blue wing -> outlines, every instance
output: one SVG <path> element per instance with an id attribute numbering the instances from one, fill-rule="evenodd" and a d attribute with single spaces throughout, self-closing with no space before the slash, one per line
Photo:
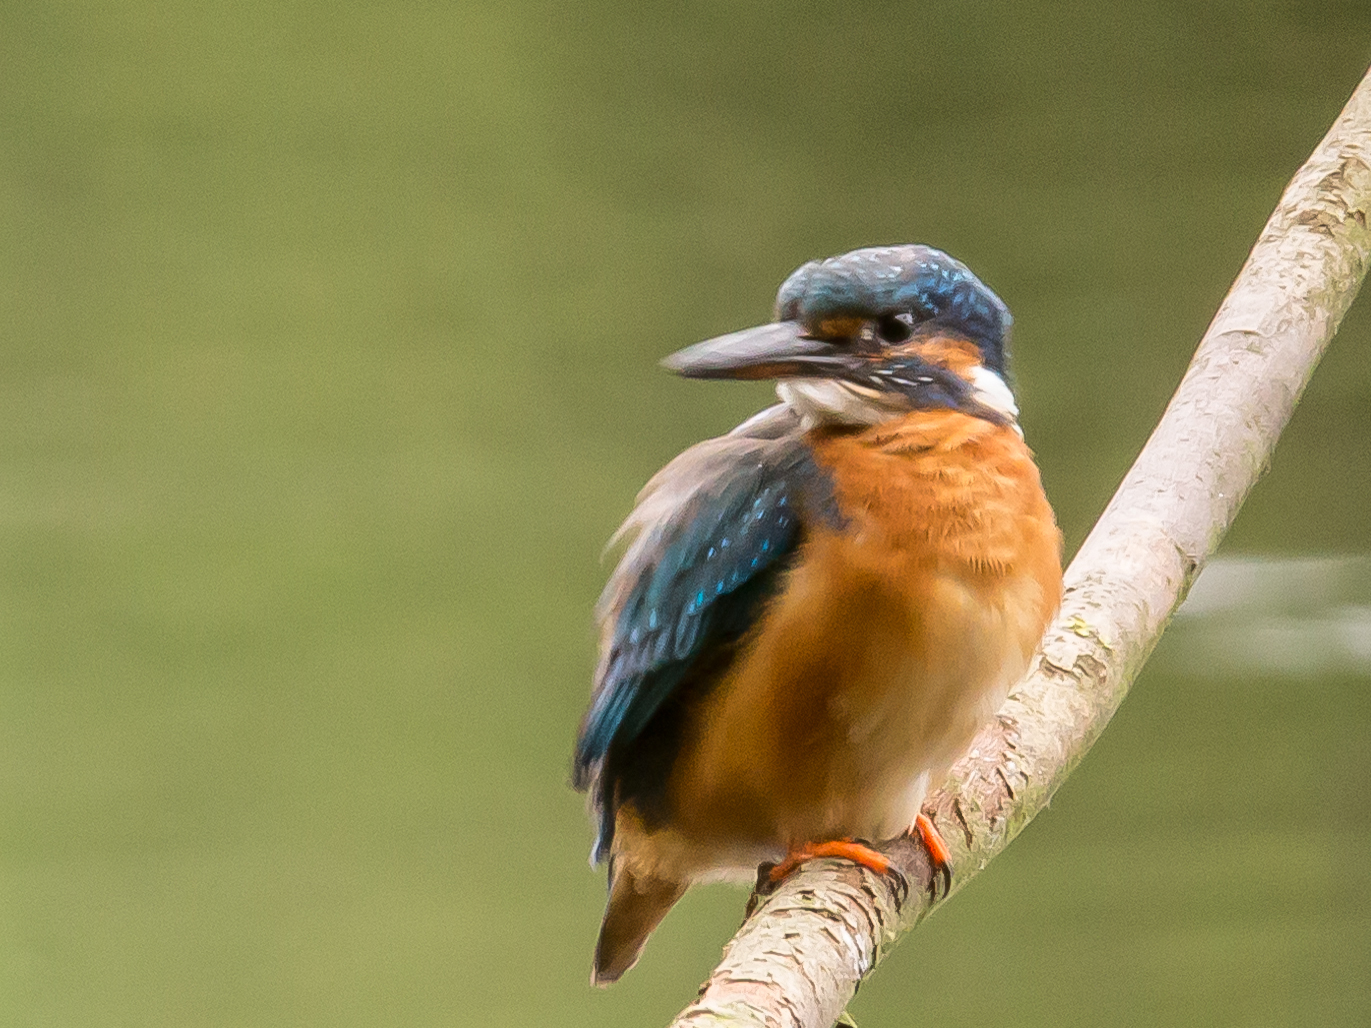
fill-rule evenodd
<path id="1" fill-rule="evenodd" d="M 622 531 L 637 535 L 608 583 L 600 608 L 602 627 L 601 661 L 590 709 L 584 720 L 575 755 L 574 782 L 579 789 L 592 789 L 599 818 L 599 836 L 593 857 L 597 861 L 609 850 L 617 806 L 631 797 L 643 808 L 660 791 L 675 755 L 676 726 L 653 723 L 671 716 L 670 703 L 686 685 L 707 688 L 777 586 L 807 520 L 833 517 L 831 490 L 804 443 L 792 415 L 774 410 L 727 436 L 698 445 L 677 458 L 650 482 Z"/>

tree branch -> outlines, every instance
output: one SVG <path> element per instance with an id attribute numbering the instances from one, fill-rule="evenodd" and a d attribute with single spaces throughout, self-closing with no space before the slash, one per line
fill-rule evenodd
<path id="1" fill-rule="evenodd" d="M 1367 74 L 1324 140 L 1291 181 L 1209 329 L 1163 418 L 1068 571 L 1061 613 L 1048 631 L 1028 676 L 925 806 L 952 847 L 956 890 L 1006 846 L 1045 804 L 1096 739 L 1122 700 L 1192 581 L 1220 541 L 1262 471 L 1318 361 L 1362 283 L 1371 253 L 1371 72 Z M 891 944 L 930 911 L 930 868 L 922 847 L 903 839 L 886 847 L 909 884 L 907 896 L 891 882 L 845 861 L 809 862 L 771 894 L 759 899 L 695 1001 L 679 1017 L 672 1028 L 748 1026 L 828 1028 Z"/>

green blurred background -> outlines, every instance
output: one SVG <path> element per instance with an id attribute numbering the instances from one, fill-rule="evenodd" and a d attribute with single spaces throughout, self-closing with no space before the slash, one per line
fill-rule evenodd
<path id="1" fill-rule="evenodd" d="M 861 3 L 189 3 L 7 3 L 0 13 L 0 1023 L 20 1025 L 654 1025 L 688 1002 L 741 915 L 742 891 L 698 889 L 670 916 L 632 976 L 603 994 L 585 984 L 604 884 L 584 863 L 591 832 L 567 782 L 570 743 L 589 688 L 600 549 L 648 475 L 678 450 L 767 403 L 767 387 L 678 382 L 654 366 L 667 351 L 766 318 L 776 286 L 801 261 L 872 243 L 926 241 L 966 259 L 1015 310 L 1019 402 L 1071 549 L 1080 542 L 1153 424 L 1287 179 L 1323 134 L 1371 61 L 1371 7 L 1361 0 Z M 852 1007 L 862 1025 L 1364 1025 L 1371 1002 L 1371 419 L 1371 312 L 1353 311 L 1227 545 L 1245 559 L 1211 608 L 1183 620 L 1095 751 L 1026 836 L 893 955 Z"/>

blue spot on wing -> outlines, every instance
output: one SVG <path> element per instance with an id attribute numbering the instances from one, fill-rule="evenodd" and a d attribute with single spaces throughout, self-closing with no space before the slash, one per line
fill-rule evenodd
<path id="1" fill-rule="evenodd" d="M 617 618 L 605 678 L 586 719 L 577 752 L 578 776 L 606 754 L 611 744 L 635 739 L 702 648 L 745 632 L 735 598 L 742 589 L 750 600 L 758 583 L 794 545 L 799 526 L 788 499 L 789 483 L 782 481 L 760 484 L 752 479 L 732 485 L 705 507 L 664 548 L 656 564 L 641 577 Z"/>
<path id="2" fill-rule="evenodd" d="M 827 479 L 801 445 L 780 461 L 741 465 L 720 492 L 697 503 L 683 519 L 668 527 L 656 560 L 642 570 L 616 615 L 603 673 L 577 743 L 573 780 L 578 789 L 595 786 L 600 830 L 593 857 L 597 860 L 606 855 L 613 836 L 616 807 L 630 798 L 648 819 L 663 808 L 665 785 L 679 740 L 680 703 L 686 693 L 709 688 L 779 582 L 801 533 L 800 510 L 834 523 L 838 520 Z"/>

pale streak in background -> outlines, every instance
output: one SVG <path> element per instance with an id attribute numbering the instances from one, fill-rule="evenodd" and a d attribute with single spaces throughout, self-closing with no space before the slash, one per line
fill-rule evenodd
<path id="1" fill-rule="evenodd" d="M 1285 558 L 1229 556 L 1213 560 L 1202 573 L 1151 662 L 1162 673 L 1188 675 L 1233 675 L 1254 674 L 1301 677 L 1329 673 L 1371 674 L 1371 554 Z"/>

